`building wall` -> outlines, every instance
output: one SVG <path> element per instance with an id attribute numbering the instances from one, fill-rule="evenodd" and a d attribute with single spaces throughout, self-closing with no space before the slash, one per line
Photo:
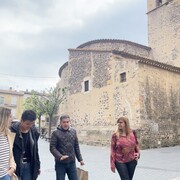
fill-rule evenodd
<path id="1" fill-rule="evenodd" d="M 74 49 L 69 49 L 69 56 L 68 65 L 60 68 L 60 88 L 67 87 L 68 91 L 66 101 L 62 103 L 60 109 L 61 113 L 68 113 L 72 119 L 72 126 L 75 126 L 78 131 L 79 138 L 81 142 L 97 145 L 109 145 L 111 136 L 116 127 L 116 121 L 118 117 L 124 115 L 128 116 L 132 128 L 138 130 L 141 148 L 148 148 L 180 144 L 180 125 L 179 121 L 180 113 L 180 75 L 179 71 L 180 63 L 180 54 L 179 50 L 180 44 L 180 38 L 179 34 L 180 28 L 180 7 L 179 0 L 148 0 L 148 29 L 149 47 L 127 41 L 117 40 L 99 40 L 91 41 L 81 45 Z M 90 83 L 90 90 L 84 93 L 84 82 L 88 80 Z M 120 82 L 120 74 L 126 72 L 126 82 Z M 128 56 L 118 55 L 114 51 L 124 52 Z M 159 63 L 160 64 L 153 63 L 157 61 L 173 65 L 174 67 Z"/>
<path id="2" fill-rule="evenodd" d="M 140 124 L 138 82 L 137 78 L 138 64 L 136 61 L 128 60 L 120 56 L 116 56 L 110 53 L 104 52 L 85 52 L 73 51 L 74 56 L 70 55 L 70 60 L 68 64 L 69 67 L 64 69 L 62 73 L 61 80 L 61 87 L 65 87 L 63 84 L 63 77 L 69 77 L 69 94 L 67 98 L 67 101 L 61 104 L 61 113 L 67 113 L 71 116 L 72 120 L 72 125 L 75 126 L 78 131 L 80 141 L 85 143 L 96 144 L 109 144 L 112 133 L 116 128 L 116 123 L 117 119 L 121 116 L 126 115 L 130 118 L 130 122 L 133 128 L 135 129 L 139 128 Z M 83 91 L 83 83 L 84 79 L 89 79 L 91 83 L 90 87 L 90 91 L 86 92 Z M 122 83 L 120 81 L 120 73 L 126 72 L 127 77 L 127 81 Z"/>
<path id="3" fill-rule="evenodd" d="M 140 56 L 146 58 L 150 58 L 151 56 L 151 48 L 146 46 L 129 41 L 121 40 L 102 39 L 103 40 L 98 40 L 90 41 L 81 45 L 76 48 L 76 50 L 80 49 L 81 50 L 92 50 L 107 51 L 111 51 L 115 50 L 117 51 L 121 51 L 135 55 Z"/>
<path id="4" fill-rule="evenodd" d="M 11 90 L 0 90 L 0 97 L 4 97 L 4 103 L 0 105 L 1 106 L 3 106 L 11 109 L 12 111 L 12 115 L 13 113 L 14 118 L 19 119 L 20 119 L 22 113 L 23 99 L 23 93 L 21 93 Z"/>
<path id="5" fill-rule="evenodd" d="M 116 128 L 116 120 L 121 116 L 125 115 L 129 118 L 131 127 L 133 129 L 137 129 L 140 140 L 141 148 L 147 148 L 174 145 L 180 143 L 179 135 L 180 135 L 179 127 L 180 107 L 180 74 L 154 66 L 143 64 L 137 59 L 125 58 L 119 55 L 115 55 L 108 52 L 88 51 L 73 51 L 73 57 L 70 53 L 70 59 L 67 67 L 62 72 L 61 86 L 63 87 L 63 83 L 67 85 L 68 81 L 68 92 L 67 100 L 61 106 L 61 113 L 68 113 L 72 119 L 72 126 L 76 127 L 81 142 L 93 145 L 106 145 L 110 143 L 110 139 L 112 134 Z M 83 85 L 84 79 L 89 79 L 91 83 L 89 92 L 83 92 Z M 120 82 L 120 74 L 126 71 L 126 82 Z"/>
<path id="6" fill-rule="evenodd" d="M 175 145 L 180 143 L 180 122 L 179 124 L 180 116 L 180 73 L 176 73 L 151 66 L 143 64 L 141 64 L 140 69 L 139 75 L 140 97 L 140 104 L 141 129 L 141 147 L 149 148 L 154 147 Z"/>
<path id="7" fill-rule="evenodd" d="M 4 101 L 2 104 L 0 101 L 0 106 L 6 107 L 11 109 L 13 115 L 15 119 L 21 120 L 20 119 L 24 109 L 23 106 L 23 105 L 27 98 L 30 98 L 33 94 L 33 92 L 23 91 L 18 91 L 10 89 L 8 90 L 4 90 L 0 89 L 0 98 L 3 97 Z M 45 124 L 45 116 L 42 116 L 41 120 L 44 121 L 43 123 Z M 39 96 L 42 96 L 42 94 L 39 94 Z"/>
<path id="8" fill-rule="evenodd" d="M 148 0 L 148 10 L 149 10 L 147 14 L 148 16 L 148 44 L 152 49 L 152 56 L 155 60 L 166 63 L 176 66 L 180 67 L 180 14 L 180 1 L 178 0 L 171 0 L 167 1 L 163 0 L 161 5 L 157 6 L 155 2 L 159 0 Z"/>
<path id="9" fill-rule="evenodd" d="M 59 91 L 60 91 L 64 88 L 66 88 L 66 97 L 65 99 L 60 105 L 58 112 L 59 115 L 63 113 L 67 113 L 68 111 L 68 104 L 67 100 L 69 96 L 69 76 L 68 69 L 68 65 L 64 67 L 62 72 L 61 75 L 61 79 L 58 83 L 57 86 L 59 87 Z M 58 121 L 57 123 L 59 123 Z"/>

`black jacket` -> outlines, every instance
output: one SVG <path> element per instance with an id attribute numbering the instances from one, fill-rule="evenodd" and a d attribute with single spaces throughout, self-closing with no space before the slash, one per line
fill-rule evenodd
<path id="1" fill-rule="evenodd" d="M 31 155 L 31 166 L 32 176 L 32 180 L 36 180 L 39 172 L 40 167 L 40 163 L 38 149 L 38 142 L 37 142 L 39 138 L 39 133 L 38 133 L 36 128 L 34 127 L 32 127 L 29 132 L 30 141 Z M 16 176 L 20 176 L 20 166 L 22 159 L 23 153 L 23 149 L 22 142 L 23 140 L 21 132 L 19 130 L 19 122 L 15 123 L 13 123 L 11 127 L 11 131 L 15 133 L 17 133 L 16 134 L 13 147 L 13 152 L 15 161 L 17 166 L 16 168 L 16 172 L 14 172 L 18 175 Z"/>
<path id="2" fill-rule="evenodd" d="M 82 161 L 82 157 L 80 151 L 77 135 L 75 130 L 71 128 L 67 130 L 65 130 L 60 127 L 58 127 L 52 134 L 50 144 L 50 151 L 53 155 L 55 158 L 55 162 L 58 163 L 70 163 L 75 162 L 75 156 L 79 162 Z M 60 159 L 63 155 L 67 155 L 70 157 L 65 160 L 60 161 Z"/>

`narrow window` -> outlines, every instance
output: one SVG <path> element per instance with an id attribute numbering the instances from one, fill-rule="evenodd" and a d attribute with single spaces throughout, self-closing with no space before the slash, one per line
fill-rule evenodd
<path id="1" fill-rule="evenodd" d="M 126 72 L 122 73 L 120 75 L 120 82 L 126 82 Z"/>
<path id="2" fill-rule="evenodd" d="M 11 102 L 12 105 L 17 105 L 17 96 L 13 96 Z"/>
<path id="3" fill-rule="evenodd" d="M 4 97 L 0 97 L 0 104 L 3 105 L 4 105 Z"/>
<path id="4" fill-rule="evenodd" d="M 156 7 L 160 6 L 161 4 L 162 6 L 162 0 L 156 0 Z"/>
<path id="5" fill-rule="evenodd" d="M 89 91 L 89 80 L 85 81 L 84 82 L 84 90 L 85 92 Z"/>

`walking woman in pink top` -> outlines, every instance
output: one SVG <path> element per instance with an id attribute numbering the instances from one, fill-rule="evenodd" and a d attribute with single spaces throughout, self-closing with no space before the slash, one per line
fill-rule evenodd
<path id="1" fill-rule="evenodd" d="M 127 117 L 120 117 L 117 121 L 118 128 L 112 136 L 111 143 L 111 151 L 110 160 L 112 173 L 113 171 L 114 173 L 116 168 L 120 176 L 121 180 L 132 180 L 137 163 L 137 161 L 140 156 L 140 151 L 137 139 L 134 132 L 130 128 L 129 121 Z"/>

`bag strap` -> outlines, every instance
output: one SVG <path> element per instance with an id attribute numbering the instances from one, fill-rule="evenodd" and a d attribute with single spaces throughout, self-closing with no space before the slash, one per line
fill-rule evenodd
<path id="1" fill-rule="evenodd" d="M 137 144 L 139 144 L 138 140 L 137 139 L 137 135 L 135 130 L 133 130 L 133 133 Z"/>

